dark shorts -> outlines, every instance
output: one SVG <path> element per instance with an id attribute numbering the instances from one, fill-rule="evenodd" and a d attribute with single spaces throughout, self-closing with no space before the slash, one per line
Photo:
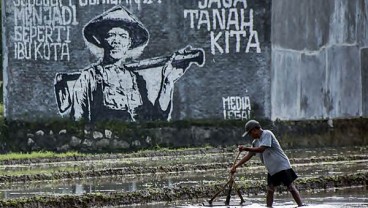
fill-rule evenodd
<path id="1" fill-rule="evenodd" d="M 279 172 L 271 176 L 272 175 L 268 174 L 267 179 L 268 186 L 273 185 L 273 186 L 277 186 L 281 185 L 281 183 L 286 186 L 288 186 L 298 177 L 294 171 L 292 170 L 294 169 L 288 169 Z"/>

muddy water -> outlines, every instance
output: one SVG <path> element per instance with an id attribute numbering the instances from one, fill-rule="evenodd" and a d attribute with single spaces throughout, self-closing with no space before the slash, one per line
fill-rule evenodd
<path id="1" fill-rule="evenodd" d="M 148 188 L 162 188 L 180 186 L 189 186 L 202 185 L 214 183 L 225 182 L 228 180 L 228 173 L 226 169 L 221 170 L 216 170 L 189 172 L 157 174 L 128 175 L 119 177 L 114 177 L 92 178 L 80 180 L 67 180 L 57 181 L 17 183 L 5 184 L 0 184 L 0 198 L 16 198 L 26 196 L 31 196 L 43 194 L 48 195 L 75 194 L 94 193 L 98 193 L 118 191 L 133 191 L 142 190 Z M 300 177 L 304 178 L 316 176 L 331 175 L 352 172 L 352 173 L 368 171 L 368 160 L 360 160 L 356 161 L 327 162 L 316 164 L 299 164 L 294 167 Z M 253 166 L 239 169 L 237 176 L 237 180 L 246 181 L 265 180 L 266 174 L 263 166 Z"/>
<path id="2" fill-rule="evenodd" d="M 368 208 L 368 202 L 367 189 L 362 187 L 351 187 L 353 188 L 337 189 L 332 189 L 316 192 L 302 192 L 303 201 L 307 206 L 305 207 L 322 208 Z M 230 206 L 224 206 L 225 198 L 217 198 L 213 203 L 214 207 L 225 208 L 235 207 L 250 208 L 261 208 L 265 207 L 265 194 L 260 194 L 256 196 L 243 196 L 245 201 L 244 205 L 240 205 L 240 198 L 233 196 L 230 201 Z M 174 207 L 179 208 L 201 208 L 208 207 L 202 204 L 206 204 L 206 199 L 190 202 L 181 201 L 173 203 L 156 203 L 141 205 L 134 205 L 115 207 L 118 208 L 170 208 Z M 275 208 L 293 208 L 297 206 L 288 193 L 276 193 L 273 206 Z"/>
<path id="3" fill-rule="evenodd" d="M 127 158 L 117 159 L 92 160 L 88 161 L 57 162 L 53 163 L 35 163 L 19 165 L 0 165 L 0 175 L 17 174 L 24 174 L 24 172 L 37 173 L 43 173 L 63 171 L 76 171 L 93 170 L 111 168 L 131 167 L 138 166 L 156 166 L 167 165 L 168 161 L 170 165 L 185 164 L 219 163 L 229 162 L 234 155 L 233 153 L 226 152 L 222 153 L 212 153 L 208 154 L 204 153 L 203 154 L 170 156 L 144 157 Z M 368 153 L 368 147 L 343 147 L 345 148 L 334 149 L 330 148 L 305 150 L 305 149 L 286 150 L 286 153 L 291 159 L 296 158 L 317 158 L 342 156 L 343 154 L 350 155 Z"/>
<path id="4" fill-rule="evenodd" d="M 227 182 L 228 172 L 225 170 L 214 170 L 178 173 L 166 174 L 155 174 L 129 175 L 122 177 L 93 178 L 81 180 L 67 180 L 59 181 L 37 182 L 2 184 L 0 186 L 0 198 L 16 198 L 24 196 L 31 196 L 43 194 L 49 195 L 72 194 L 97 193 L 120 191 L 133 191 L 142 190 L 148 188 L 160 188 L 180 186 L 189 186 L 209 184 L 222 181 Z M 299 164 L 294 167 L 299 176 L 303 178 L 316 176 L 331 175 L 350 172 L 363 172 L 368 170 L 368 160 L 361 160 L 357 161 L 326 162 L 312 165 L 306 164 Z M 237 180 L 246 181 L 265 180 L 265 170 L 263 166 L 253 166 L 240 169 L 237 175 Z"/>
<path id="5" fill-rule="evenodd" d="M 86 161 L 59 162 L 55 163 L 40 163 L 17 165 L 4 165 L 0 166 L 0 174 L 4 175 L 13 174 L 23 174 L 24 172 L 35 173 L 45 173 L 63 171 L 78 171 L 93 170 L 111 168 L 132 167 L 137 166 L 141 166 L 145 167 L 167 165 L 168 161 L 172 165 L 183 164 L 181 165 L 190 164 L 215 163 L 223 163 L 232 161 L 234 154 L 229 152 L 217 153 L 210 153 L 208 154 L 204 152 L 203 154 L 189 155 L 146 157 L 125 158 L 119 159 L 110 159 Z M 285 152 L 291 159 L 296 158 L 302 159 L 303 158 L 317 158 L 343 156 L 343 155 L 368 154 L 368 147 L 342 147 L 337 149 L 335 148 L 305 149 L 300 149 L 286 150 Z M 259 163 L 258 160 L 255 161 Z"/>
<path id="6" fill-rule="evenodd" d="M 226 167 L 212 170 L 171 173 L 139 174 L 81 179 L 66 180 L 0 184 L 0 198 L 5 199 L 43 195 L 81 195 L 87 193 L 104 193 L 141 190 L 149 188 L 158 188 L 192 186 L 226 182 L 228 178 L 228 171 Z M 142 157 L 136 158 L 112 159 L 91 161 L 47 163 L 0 166 L 0 174 L 4 175 L 15 174 L 23 174 L 44 173 L 68 171 L 96 170 L 110 168 L 146 166 L 147 167 L 192 164 L 231 163 L 235 157 L 233 153 L 225 152 L 216 154 L 204 154 L 176 156 Z M 317 158 L 338 157 L 342 155 L 367 155 L 367 147 L 330 149 L 290 150 L 286 152 L 292 160 L 305 162 L 292 162 L 295 170 L 301 178 L 363 172 L 368 171 L 368 159 L 348 160 L 330 160 L 318 162 L 309 162 L 309 158 Z M 367 207 L 368 201 L 366 194 L 367 190 L 357 187 L 352 189 L 340 190 L 330 190 L 326 192 L 312 193 L 306 192 L 302 193 L 304 198 L 307 203 L 314 206 L 347 207 Z M 245 168 L 239 168 L 236 179 L 242 181 L 252 181 L 265 180 L 266 170 L 259 162 L 259 158 L 254 158 Z M 197 207 L 204 201 L 186 201 L 173 204 L 153 204 L 129 206 L 131 207 Z M 247 205 L 242 207 L 263 207 L 265 195 L 246 196 Z M 294 207 L 291 197 L 282 193 L 275 201 L 276 207 Z M 236 197 L 233 202 L 237 201 Z"/>

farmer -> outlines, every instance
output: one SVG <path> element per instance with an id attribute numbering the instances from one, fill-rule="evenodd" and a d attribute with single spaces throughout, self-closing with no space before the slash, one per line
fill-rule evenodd
<path id="1" fill-rule="evenodd" d="M 151 120 L 170 120 L 173 106 L 173 96 L 174 84 L 184 73 L 191 63 L 191 59 L 182 61 L 180 65 L 173 66 L 172 62 L 177 56 L 180 57 L 186 52 L 184 48 L 176 52 L 166 61 L 162 65 L 158 65 L 154 62 L 157 58 L 147 61 L 145 69 L 138 72 L 134 67 L 128 67 L 127 64 L 132 57 L 139 57 L 149 40 L 149 33 L 145 26 L 124 7 L 120 6 L 116 6 L 93 19 L 84 27 L 83 32 L 85 39 L 92 48 L 98 48 L 103 51 L 102 59 L 83 70 L 76 80 L 63 80 L 61 75 L 57 75 L 56 80 L 55 88 L 59 109 L 61 113 L 65 114 L 69 112 L 72 119 L 77 120 L 83 119 L 89 121 L 119 119 L 128 121 Z M 74 77 L 73 74 L 69 77 Z"/>
<path id="2" fill-rule="evenodd" d="M 269 130 L 263 130 L 260 125 L 258 121 L 254 120 L 249 120 L 245 125 L 245 133 L 241 136 L 246 137 L 244 136 L 248 135 L 253 138 L 252 147 L 239 146 L 239 151 L 248 151 L 248 154 L 245 156 L 237 163 L 231 168 L 230 173 L 234 174 L 236 172 L 236 168 L 242 165 L 252 158 L 254 155 L 258 154 L 260 158 L 262 163 L 265 165 L 268 172 L 267 181 L 267 195 L 266 199 L 267 203 L 267 207 L 272 207 L 275 188 L 276 187 L 282 184 L 285 185 L 292 195 L 295 201 L 299 206 L 303 206 L 302 200 L 298 191 L 294 185 L 293 182 L 297 177 L 296 173 L 292 169 L 288 158 L 282 149 L 278 141 L 273 133 Z"/>

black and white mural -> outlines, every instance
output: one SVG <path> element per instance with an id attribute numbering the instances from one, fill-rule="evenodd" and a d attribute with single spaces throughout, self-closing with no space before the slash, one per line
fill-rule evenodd
<path id="1" fill-rule="evenodd" d="M 10 120 L 16 119 L 25 120 L 55 119 L 82 120 L 93 122 L 107 120 L 120 120 L 132 122 L 164 120 L 162 121 L 194 119 L 217 119 L 224 120 L 233 119 L 246 120 L 253 116 L 268 118 L 271 114 L 271 87 L 270 83 L 271 71 L 271 0 L 80 0 L 3 0 L 4 100 L 6 117 Z"/>
<path id="2" fill-rule="evenodd" d="M 92 121 L 107 119 L 120 119 L 132 121 L 141 120 L 170 120 L 173 106 L 173 95 L 174 85 L 184 74 L 193 62 L 202 67 L 205 61 L 203 49 L 196 49 L 188 46 L 175 52 L 170 56 L 164 57 L 158 57 L 137 61 L 133 59 L 139 56 L 149 41 L 150 37 L 149 32 L 141 22 L 129 11 L 124 7 L 119 5 L 92 19 L 83 29 L 84 38 L 89 44 L 91 50 L 102 49 L 102 58 L 96 63 L 79 73 L 60 73 L 55 76 L 55 92 L 60 113 L 70 114 L 73 119 L 84 119 Z"/>
<path id="3" fill-rule="evenodd" d="M 346 17 L 364 14 L 365 9 L 355 1 L 344 1 L 343 5 L 336 6 L 336 1 L 329 1 L 322 6 L 313 2 L 306 5 L 312 8 L 336 8 L 327 13 L 319 12 L 321 21 L 307 21 L 315 14 L 310 14 L 297 3 L 284 7 L 285 1 L 278 2 L 270 0 L 2 0 L 2 6 L 4 106 L 5 117 L 10 120 L 66 119 L 95 121 L 107 119 L 119 119 L 129 121 L 152 120 L 219 119 L 247 119 L 254 117 L 289 119 L 310 119 L 360 116 L 368 111 L 363 103 L 367 100 L 362 87 L 366 82 L 358 77 L 341 85 L 341 77 L 345 77 L 346 69 L 353 70 L 356 77 L 362 72 L 360 58 L 366 47 L 360 44 L 349 47 L 352 42 L 365 43 L 365 23 L 362 18 L 357 18 L 355 22 Z M 273 22 L 273 41 L 271 53 L 271 16 L 276 18 Z M 335 27 L 334 19 L 352 27 Z M 331 34 L 321 39 L 321 35 L 314 32 L 316 27 L 324 34 Z M 294 31 L 303 31 L 308 40 L 303 39 L 304 36 L 294 35 Z M 300 15 L 302 24 L 295 24 L 295 14 Z M 364 97 L 353 102 L 352 97 Z M 352 15 L 337 15 L 343 13 Z"/>

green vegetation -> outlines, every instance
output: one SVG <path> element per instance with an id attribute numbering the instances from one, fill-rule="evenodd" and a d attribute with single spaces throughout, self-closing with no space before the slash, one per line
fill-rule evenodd
<path id="1" fill-rule="evenodd" d="M 33 159 L 38 158 L 36 159 L 45 158 L 62 158 L 76 156 L 82 156 L 86 155 L 81 153 L 75 152 L 57 153 L 46 151 L 45 152 L 41 152 L 23 153 L 11 153 L 0 155 L 0 161 L 9 160 L 16 160 Z"/>
<path id="2" fill-rule="evenodd" d="M 3 117 L 4 113 L 4 107 L 3 103 L 0 103 L 0 119 L 2 119 L 3 121 L 4 115 Z M 1 92 L 1 94 L 2 94 L 2 93 Z M 2 97 L 2 96 L 1 95 L 1 97 Z"/>
<path id="3" fill-rule="evenodd" d="M 58 167 L 46 168 L 42 169 L 38 168 L 34 169 L 34 168 L 29 169 L 25 168 L 21 168 L 9 171 L 2 169 L 0 169 L 0 176 L 13 177 L 22 177 L 26 176 L 31 177 L 35 177 L 41 175 L 48 175 L 55 176 L 55 178 L 59 177 L 60 173 L 71 173 L 76 171 L 76 168 L 71 166 L 62 166 Z"/>

